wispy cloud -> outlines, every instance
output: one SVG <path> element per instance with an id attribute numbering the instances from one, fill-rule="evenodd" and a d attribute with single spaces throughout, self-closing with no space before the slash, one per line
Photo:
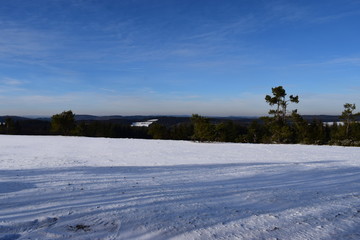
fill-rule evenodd
<path id="1" fill-rule="evenodd" d="M 5 94 L 12 94 L 18 92 L 23 92 L 27 90 L 24 87 L 24 86 L 27 82 L 25 81 L 7 77 L 3 77 L 5 78 L 0 79 L 0 93 Z"/>
<path id="2" fill-rule="evenodd" d="M 159 25 L 143 24 L 146 19 L 126 18 L 119 16 L 113 19 L 101 17 L 100 21 L 90 20 L 81 26 L 81 21 L 71 21 L 62 16 L 61 18 L 49 19 L 49 26 L 61 26 L 61 28 L 35 28 L 43 23 L 44 19 L 36 15 L 32 17 L 33 26 L 23 21 L 17 22 L 0 22 L 0 35 L 8 37 L 0 39 L 0 55 L 3 59 L 0 64 L 16 65 L 20 63 L 30 65 L 37 65 L 50 71 L 69 71 L 70 64 L 74 68 L 79 65 L 92 65 L 99 69 L 106 68 L 110 64 L 120 64 L 161 61 L 171 61 L 177 57 L 191 59 L 213 56 L 218 58 L 225 52 L 231 51 L 230 42 L 236 42 L 233 37 L 240 34 L 246 34 L 256 31 L 259 25 L 252 15 L 241 16 L 226 23 L 209 20 L 194 21 L 194 28 L 184 33 L 161 29 Z M 86 1 L 76 1 L 69 4 L 76 9 L 91 14 L 97 11 L 96 4 L 90 4 Z M 57 6 L 61 1 L 49 5 Z M 47 10 L 44 6 L 42 11 Z M 224 40 L 229 44 L 224 44 Z"/>
<path id="3" fill-rule="evenodd" d="M 311 62 L 296 64 L 295 66 L 303 67 L 307 67 L 330 66 L 340 65 L 345 66 L 360 66 L 360 57 L 338 57 L 340 58 L 335 58 L 322 61 L 315 62 Z"/>
<path id="4" fill-rule="evenodd" d="M 324 63 L 327 64 L 334 64 L 349 65 L 353 65 L 360 66 L 360 57 L 346 57 L 342 58 L 337 58 L 330 60 Z"/>
<path id="5" fill-rule="evenodd" d="M 343 12 L 331 14 L 332 15 L 327 15 L 315 17 L 313 17 L 310 21 L 314 23 L 325 23 L 335 21 L 340 19 L 357 15 L 360 15 L 360 11 L 358 10 L 352 10 L 344 12 Z"/>
<path id="6" fill-rule="evenodd" d="M 24 81 L 12 78 L 4 77 L 6 78 L 0 79 L 0 84 L 2 84 L 10 86 L 17 86 L 22 85 L 26 83 L 26 81 Z"/>
<path id="7" fill-rule="evenodd" d="M 359 5 L 352 1 L 343 1 L 340 8 L 338 4 L 331 6 L 335 3 L 330 2 L 325 4 L 317 1 L 310 2 L 309 4 L 302 4 L 302 2 L 298 2 L 278 0 L 279 1 L 270 1 L 265 4 L 267 13 L 265 17 L 270 24 L 273 20 L 277 23 L 281 22 L 284 23 L 288 23 L 301 22 L 309 24 L 320 24 L 327 23 L 339 20 L 345 18 L 353 16 L 360 15 L 360 10 L 358 10 Z M 330 9 L 333 11 L 326 11 Z"/>
<path id="8" fill-rule="evenodd" d="M 193 41 L 195 40 L 203 42 L 209 42 L 220 41 L 225 40 L 234 35 L 243 34 L 247 34 L 252 33 L 258 31 L 260 27 L 259 20 L 255 18 L 252 14 L 248 14 L 237 18 L 229 22 L 218 22 L 209 20 L 207 21 L 202 21 L 197 23 L 196 28 L 193 35 L 184 36 L 182 40 L 186 41 L 190 40 Z"/>
<path id="9" fill-rule="evenodd" d="M 303 5 L 299 5 L 293 2 L 285 1 L 270 1 L 265 4 L 266 16 L 264 16 L 266 20 L 266 21 L 270 21 L 274 20 L 284 22 L 288 22 L 301 21 L 309 18 L 309 9 Z"/>
<path id="10" fill-rule="evenodd" d="M 255 89 L 253 85 L 264 86 L 283 78 L 296 79 L 305 72 L 303 68 L 309 67 L 305 85 L 318 77 L 320 83 L 325 83 L 332 67 L 340 72 L 352 68 L 346 76 L 356 86 L 356 68 L 360 66 L 360 58 L 355 45 L 346 46 L 346 53 L 336 40 L 331 38 L 327 44 L 321 45 L 325 35 L 349 36 L 356 40 L 356 25 L 349 25 L 349 19 L 358 14 L 356 7 L 348 7 L 349 0 L 344 4 L 334 0 L 326 4 L 318 1 L 232 1 L 222 2 L 212 1 L 214 5 L 204 5 L 203 1 L 155 1 L 151 3 L 144 1 L 93 1 L 79 0 L 69 1 L 53 0 L 45 4 L 41 1 L 28 1 L 12 11 L 6 11 L 6 7 L 0 9 L 0 67 L 5 70 L 0 75 L 0 91 L 4 97 L 0 109 L 32 109 L 36 106 L 47 111 L 59 111 L 70 108 L 90 113 L 103 111 L 111 114 L 119 112 L 140 114 L 148 112 L 177 113 L 225 111 L 235 115 L 239 106 L 249 113 L 264 108 L 262 95 L 253 111 L 247 106 L 253 99 L 239 100 L 242 96 L 233 100 L 225 99 L 228 95 L 237 96 L 235 88 L 246 88 Z M 332 29 L 333 20 L 337 22 L 336 34 Z M 14 8 L 12 1 L 8 1 L 8 9 Z M 317 39 L 311 47 L 307 44 L 313 39 Z M 309 52 L 311 48 L 319 51 Z M 302 63 L 295 65 L 295 60 Z M 328 50 L 334 46 L 335 51 Z M 317 75 L 311 76 L 314 71 Z"/>
<path id="11" fill-rule="evenodd" d="M 0 38 L 0 56 L 3 58 L 30 57 L 34 58 L 47 56 L 48 51 L 55 46 L 54 40 L 57 39 L 50 35 L 45 33 L 45 32 L 27 28 L 22 27 L 11 24 L 6 26 L 4 24 L 0 24 L 0 35 L 5 37 Z"/>

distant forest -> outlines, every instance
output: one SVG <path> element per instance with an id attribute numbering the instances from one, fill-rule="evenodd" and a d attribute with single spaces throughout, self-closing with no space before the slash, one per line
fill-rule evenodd
<path id="1" fill-rule="evenodd" d="M 15 117 L 0 117 L 0 134 L 28 135 L 54 135 L 123 138 L 162 139 L 183 140 L 190 140 L 204 142 L 224 142 L 257 143 L 304 144 L 354 146 L 360 146 L 360 114 L 355 112 L 356 104 L 345 103 L 343 112 L 337 116 L 302 116 L 296 110 L 288 111 L 288 105 L 299 103 L 299 97 L 291 95 L 287 98 L 287 93 L 281 85 L 272 89 L 272 95 L 265 95 L 265 101 L 270 105 L 269 116 L 257 118 L 210 118 L 194 114 L 190 117 L 150 117 L 159 119 L 148 127 L 141 127 L 131 126 L 133 122 L 147 120 L 151 118 L 138 116 L 132 117 L 111 117 L 77 116 L 70 110 L 55 115 L 50 119 L 31 119 Z"/>

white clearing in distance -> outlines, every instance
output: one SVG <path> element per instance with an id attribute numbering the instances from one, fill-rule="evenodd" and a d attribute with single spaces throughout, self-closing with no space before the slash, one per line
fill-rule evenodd
<path id="1" fill-rule="evenodd" d="M 159 120 L 157 119 L 152 119 L 147 121 L 141 122 L 135 122 L 130 125 L 133 127 L 148 127 L 153 123 Z"/>
<path id="2" fill-rule="evenodd" d="M 200 239 L 360 239 L 360 148 L 326 146 L 198 143 L 185 141 L 171 141 L 45 136 L 14 136 L 0 135 L 0 240 L 29 239 Z"/>

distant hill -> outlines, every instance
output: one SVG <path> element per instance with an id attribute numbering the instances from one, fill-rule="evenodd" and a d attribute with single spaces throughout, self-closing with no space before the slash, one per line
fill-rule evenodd
<path id="1" fill-rule="evenodd" d="M 306 120 L 309 121 L 311 121 L 315 119 L 320 120 L 324 122 L 335 122 L 340 121 L 338 115 L 305 115 L 301 116 Z"/>
<path id="2" fill-rule="evenodd" d="M 7 116 L 0 116 L 0 122 L 6 122 L 4 121 L 8 118 L 10 118 L 16 121 L 23 120 L 29 120 L 30 118 L 15 116 L 11 116 L 5 115 Z"/>
<path id="3" fill-rule="evenodd" d="M 170 126 L 186 122 L 190 122 L 190 116 L 164 116 L 154 115 L 146 116 L 142 115 L 126 116 L 117 115 L 103 116 L 87 115 L 75 115 L 75 120 L 81 122 L 86 122 L 99 121 L 116 123 L 130 125 L 135 122 L 146 121 L 152 119 L 158 119 L 158 123 L 166 126 Z M 259 119 L 259 117 L 234 116 L 224 117 L 219 117 L 213 116 L 208 118 L 210 118 L 211 122 L 216 123 L 222 122 L 230 120 L 240 124 L 248 124 L 255 120 Z M 335 115 L 303 115 L 303 118 L 308 121 L 312 121 L 313 119 L 317 119 L 326 122 L 335 122 L 339 121 L 339 116 Z M 49 122 L 52 118 L 48 117 L 35 118 L 31 117 L 10 116 L 0 116 L 0 122 L 4 122 L 6 118 L 11 118 L 16 121 L 36 120 Z"/>

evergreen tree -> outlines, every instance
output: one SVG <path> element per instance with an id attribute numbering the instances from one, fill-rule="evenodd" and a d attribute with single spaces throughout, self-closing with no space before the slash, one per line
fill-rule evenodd
<path id="1" fill-rule="evenodd" d="M 215 141 L 222 142 L 235 142 L 235 141 L 239 134 L 239 130 L 235 124 L 234 125 L 233 121 L 225 121 L 227 122 L 222 122 L 216 125 L 215 124 L 214 135 Z"/>
<path id="2" fill-rule="evenodd" d="M 194 127 L 192 123 L 191 123 L 185 122 L 187 123 L 180 123 L 171 127 L 170 130 L 170 138 L 176 140 L 191 140 L 193 135 L 194 135 Z"/>
<path id="3" fill-rule="evenodd" d="M 20 121 L 14 121 L 11 117 L 7 117 L 5 120 L 5 127 L 4 125 L 5 133 L 8 134 L 19 134 L 21 132 L 21 128 L 19 122 Z"/>
<path id="4" fill-rule="evenodd" d="M 271 135 L 270 140 L 271 142 L 282 143 L 290 143 L 294 141 L 294 135 L 290 126 L 287 121 L 287 108 L 290 102 L 297 103 L 299 102 L 299 97 L 297 96 L 290 95 L 288 100 L 286 97 L 287 94 L 285 90 L 282 86 L 277 86 L 279 87 L 272 88 L 272 92 L 273 96 L 267 95 L 265 97 L 266 102 L 271 106 L 275 106 L 275 109 L 269 110 L 269 114 L 274 116 L 269 118 L 263 118 L 268 129 Z M 293 114 L 297 114 L 297 110 L 292 110 Z"/>
<path id="5" fill-rule="evenodd" d="M 291 120 L 294 137 L 294 143 L 305 143 L 305 140 L 308 139 L 308 131 L 309 133 L 308 125 L 309 125 L 307 121 L 303 119 L 303 117 L 299 114 L 297 112 L 293 112 L 291 116 Z"/>
<path id="6" fill-rule="evenodd" d="M 269 112 L 270 115 L 274 115 L 274 118 L 278 121 L 285 123 L 286 120 L 287 108 L 290 102 L 297 103 L 299 103 L 299 99 L 298 96 L 289 95 L 289 99 L 285 99 L 287 94 L 285 90 L 282 86 L 277 86 L 279 87 L 272 88 L 272 92 L 273 96 L 267 95 L 266 95 L 265 99 L 267 103 L 269 103 L 270 107 L 275 105 L 276 109 L 271 109 Z M 298 110 L 294 110 L 295 112 Z"/>
<path id="7" fill-rule="evenodd" d="M 193 114 L 191 118 L 191 122 L 193 123 L 194 127 L 194 134 L 192 137 L 193 140 L 202 141 L 214 141 L 215 139 L 214 129 L 214 125 L 211 124 L 209 119 L 196 114 Z"/>
<path id="8" fill-rule="evenodd" d="M 70 135 L 74 134 L 74 131 L 76 127 L 75 119 L 75 115 L 70 109 L 69 111 L 65 111 L 59 114 L 56 114 L 52 116 L 51 121 L 51 131 L 54 133 L 64 135 Z"/>
<path id="9" fill-rule="evenodd" d="M 308 127 L 309 128 L 308 133 L 308 138 L 306 139 L 306 143 L 309 144 L 317 144 L 319 145 L 326 144 L 329 142 L 330 138 L 330 127 L 324 124 L 321 120 L 317 119 L 313 119 L 313 120 Z"/>
<path id="10" fill-rule="evenodd" d="M 348 138 L 349 138 L 350 127 L 355 121 L 355 115 L 359 115 L 353 113 L 356 108 L 356 105 L 354 104 L 347 103 L 345 104 L 344 105 L 344 110 L 339 118 L 344 122 L 345 128 L 345 137 Z"/>
<path id="11" fill-rule="evenodd" d="M 247 130 L 247 134 L 245 135 L 243 140 L 244 142 L 253 143 L 260 143 L 267 140 L 264 139 L 264 136 L 266 136 L 266 130 L 264 127 L 264 125 L 259 123 L 259 122 L 255 120 L 253 121 L 252 121 Z"/>
<path id="12" fill-rule="evenodd" d="M 155 122 L 151 124 L 148 129 L 148 134 L 154 139 L 167 139 L 169 138 L 169 134 L 167 128 L 165 126 Z"/>

